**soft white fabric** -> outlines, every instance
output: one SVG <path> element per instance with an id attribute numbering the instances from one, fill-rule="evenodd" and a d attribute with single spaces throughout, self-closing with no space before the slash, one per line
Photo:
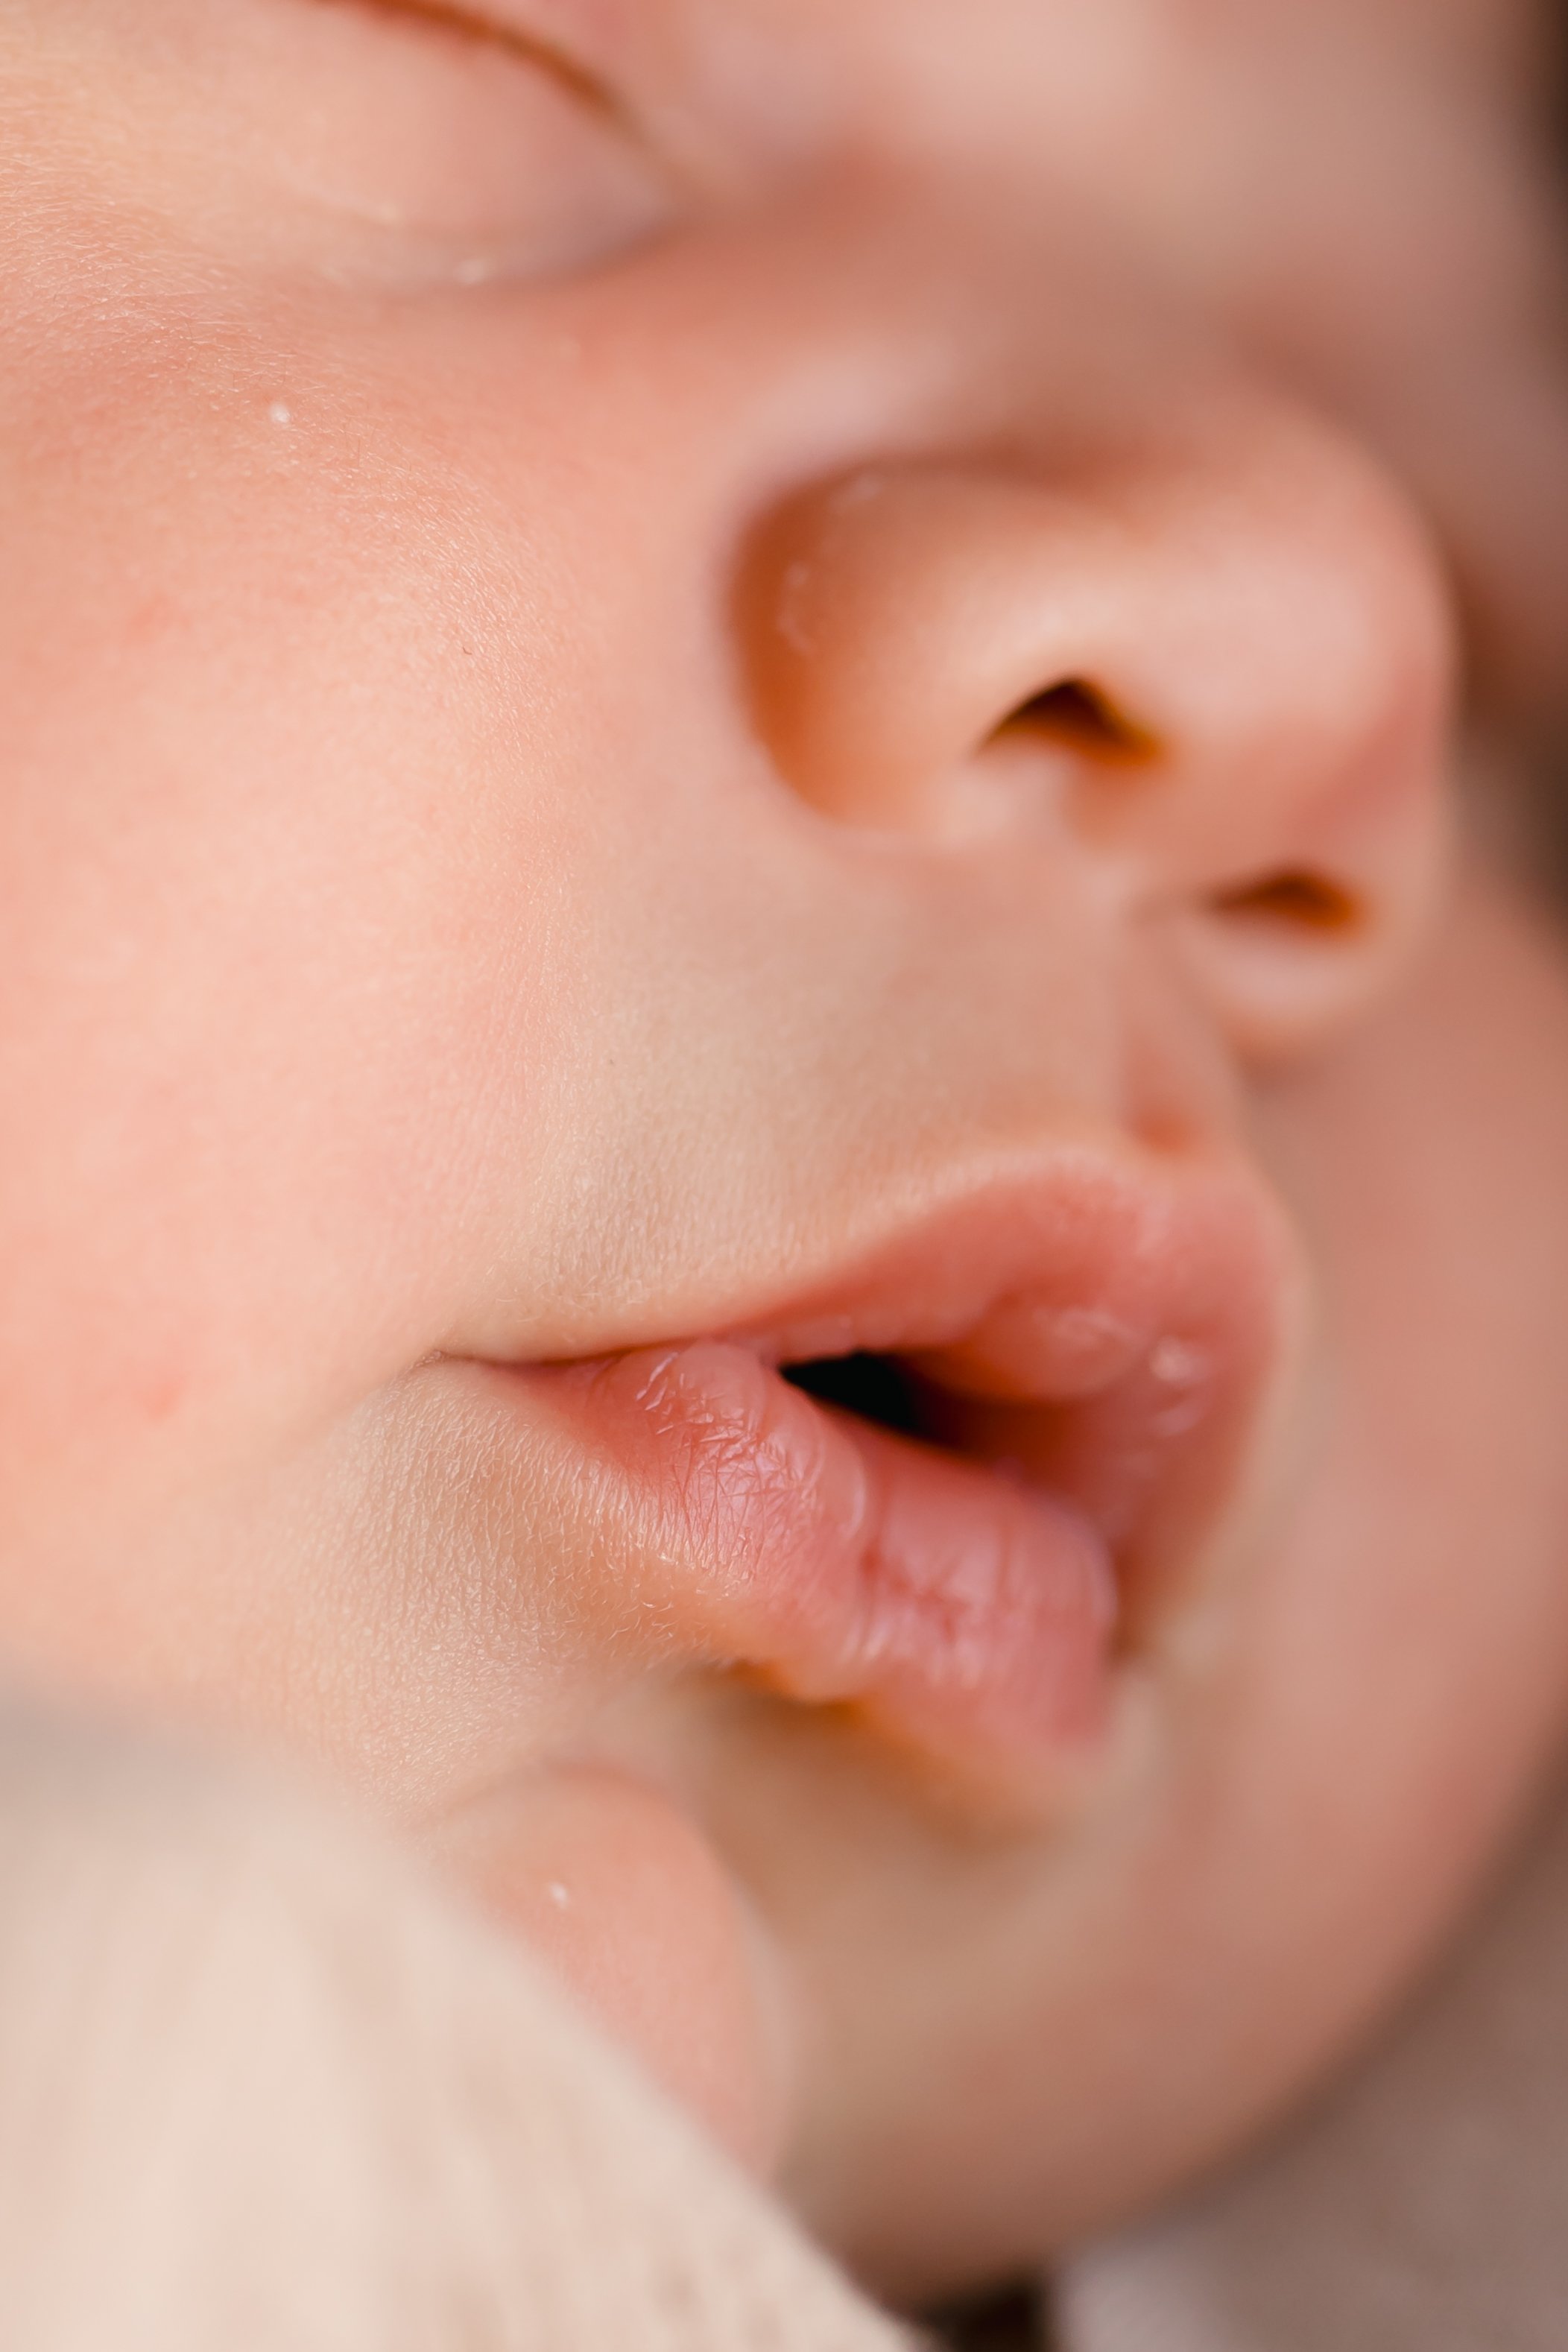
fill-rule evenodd
<path id="1" fill-rule="evenodd" d="M 768 2201 L 509 1950 L 367 1836 L 308 1801 L 114 1733 L 85 1731 L 18 1708 L 0 1712 L 0 2343 L 6 2352 L 889 2352 L 910 2340 L 865 2304 Z"/>
<path id="2" fill-rule="evenodd" d="M 1060 2288 L 1066 2352 L 1562 2352 L 1568 2344 L 1568 1802 L 1559 1800 L 1500 1898 L 1444 1969 L 1345 2083 L 1274 2146 L 1184 2210 L 1071 2266 Z"/>
<path id="3" fill-rule="evenodd" d="M 14 2352 L 909 2352 L 910 2339 L 863 2302 L 777 2210 L 515 1956 L 368 1836 L 310 1801 L 138 1739 L 0 1708 L 0 2346 Z M 1181 2212 L 1072 2264 L 1059 2285 L 1064 2352 L 1559 2352 L 1568 2341 L 1568 1803 L 1561 1803 L 1483 1926 L 1350 2079 L 1274 2147 Z"/>

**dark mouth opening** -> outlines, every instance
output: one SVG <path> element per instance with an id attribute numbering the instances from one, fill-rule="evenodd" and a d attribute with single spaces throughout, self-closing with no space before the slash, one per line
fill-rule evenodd
<path id="1" fill-rule="evenodd" d="M 918 1437 L 927 1434 L 927 1415 L 922 1412 L 921 1391 L 915 1378 L 893 1358 L 869 1353 L 855 1353 L 841 1357 L 822 1359 L 780 1367 L 784 1378 L 811 1396 L 893 1432 Z"/>
<path id="2" fill-rule="evenodd" d="M 1078 1509 L 1107 1531 L 1125 1605 L 1118 1647 L 1137 1630 L 1131 1612 L 1137 1598 L 1130 1580 L 1135 1574 L 1124 1539 L 1110 1533 L 1123 1519 L 1123 1489 L 1131 1477 L 1135 1505 L 1147 1449 L 1112 1439 L 1110 1465 L 1074 1459 L 1075 1418 L 1084 1408 L 1026 1401 L 1018 1404 L 952 1393 L 899 1356 L 861 1351 L 778 1365 L 779 1376 L 823 1404 L 906 1438 Z M 1067 1450 L 1058 1458 L 1053 1442 L 1063 1439 Z"/>

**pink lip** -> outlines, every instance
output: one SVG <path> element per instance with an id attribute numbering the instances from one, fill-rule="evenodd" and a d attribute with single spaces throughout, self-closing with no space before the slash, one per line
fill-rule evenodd
<path id="1" fill-rule="evenodd" d="M 1188 1582 L 1237 1482 L 1277 1343 L 1284 1285 L 1278 1230 L 1253 1187 L 1229 1171 L 1086 1150 L 1065 1157 L 1041 1180 L 988 1189 L 764 1320 L 581 1363 L 512 1372 L 614 1491 L 614 1519 L 638 1531 L 631 1580 L 638 1608 L 693 1633 L 703 1663 L 744 1670 L 792 1700 L 848 1706 L 881 1730 L 926 1751 L 984 1764 L 1064 1757 L 1091 1748 L 1107 1718 L 1117 1655 Z M 895 1356 L 919 1394 L 925 1441 L 898 1434 L 803 1394 L 776 1367 L 859 1351 Z"/>

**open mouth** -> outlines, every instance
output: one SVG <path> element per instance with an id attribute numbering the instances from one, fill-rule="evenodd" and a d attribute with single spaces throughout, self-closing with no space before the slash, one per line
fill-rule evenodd
<path id="1" fill-rule="evenodd" d="M 929 1434 L 929 1419 L 915 1379 L 895 1357 L 856 1352 L 843 1357 L 828 1357 L 782 1367 L 783 1376 L 810 1396 L 890 1432 L 917 1438 Z"/>
<path id="2" fill-rule="evenodd" d="M 855 1645 L 861 1703 L 875 1721 L 923 1745 L 1054 1749 L 1092 1741 L 1104 1717 L 1111 1661 L 1123 1633 L 1121 1584 L 1107 1528 L 1028 1470 L 1016 1454 L 994 1454 L 970 1441 L 954 1392 L 900 1357 L 858 1352 L 780 1366 L 781 1378 L 827 1410 L 838 1436 L 859 1452 L 874 1497 L 863 1571 L 867 1619 Z"/>
<path id="3" fill-rule="evenodd" d="M 1206 1538 L 1236 1490 L 1276 1345 L 1280 1285 L 1277 1234 L 1248 1186 L 1206 1175 L 1173 1184 L 1084 1161 L 1021 1199 L 990 1201 L 767 1320 L 570 1364 L 518 1369 L 557 1425 L 564 1421 L 621 1532 L 617 1550 L 646 1617 L 681 1629 L 680 1651 L 807 1706 L 844 1708 L 901 1744 L 981 1765 L 1058 1759 L 1095 1745 L 1108 1718 L 1118 1664 L 1200 1571 Z"/>

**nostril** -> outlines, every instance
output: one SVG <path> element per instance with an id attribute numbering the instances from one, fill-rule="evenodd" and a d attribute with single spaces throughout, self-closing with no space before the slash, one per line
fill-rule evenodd
<path id="1" fill-rule="evenodd" d="M 1287 868 L 1251 883 L 1218 893 L 1210 903 L 1215 914 L 1245 922 L 1268 926 L 1302 937 L 1343 937 L 1363 928 L 1366 912 L 1360 899 L 1328 876 L 1304 868 Z"/>
<path id="2" fill-rule="evenodd" d="M 1160 748 L 1155 738 L 1121 710 L 1110 696 L 1088 679 L 1072 677 L 1036 694 L 1010 712 L 994 731 L 992 740 L 1026 738 L 1041 740 L 1105 763 L 1140 761 L 1152 758 Z"/>
<path id="3" fill-rule="evenodd" d="M 1326 866 L 1300 863 L 1267 869 L 1254 879 L 1211 891 L 1190 907 L 1195 919 L 1185 933 L 1195 973 L 1237 1048 L 1258 1063 L 1272 1064 L 1321 1043 L 1366 1000 L 1367 988 L 1399 949 L 1402 925 L 1374 881 L 1366 889 Z"/>

